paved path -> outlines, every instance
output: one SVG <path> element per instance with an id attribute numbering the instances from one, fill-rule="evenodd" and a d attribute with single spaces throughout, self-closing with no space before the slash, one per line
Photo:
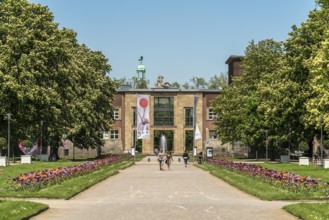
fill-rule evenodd
<path id="1" fill-rule="evenodd" d="M 156 220 L 169 219 L 179 220 L 193 219 L 197 220 L 206 219 L 233 220 L 235 219 L 244 220 L 256 219 L 268 220 L 283 219 L 287 220 L 296 218 L 282 210 L 281 207 L 290 203 L 286 202 L 276 202 L 262 201 L 258 199 L 240 191 L 206 172 L 191 165 L 185 168 L 182 161 L 178 163 L 178 158 L 174 158 L 171 171 L 160 171 L 156 162 L 155 157 L 151 157 L 151 162 L 147 161 L 148 157 L 142 161 L 135 164 L 136 165 L 122 171 L 117 175 L 111 177 L 69 200 L 49 200 L 37 199 L 31 200 L 51 205 L 50 209 L 31 219 L 48 219 L 73 220 L 77 219 L 81 220 L 90 219 L 96 220 L 115 219 L 131 219 L 135 220 L 144 219 L 152 219 Z"/>

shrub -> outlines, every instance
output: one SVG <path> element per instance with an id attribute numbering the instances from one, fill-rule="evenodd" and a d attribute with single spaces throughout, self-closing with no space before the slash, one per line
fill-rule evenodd
<path id="1" fill-rule="evenodd" d="M 299 146 L 299 150 L 304 151 L 310 150 L 309 149 L 309 145 L 304 141 L 300 143 L 299 142 L 298 148 Z"/>
<path id="2" fill-rule="evenodd" d="M 329 149 L 329 140 L 324 140 L 323 142 L 323 146 L 325 149 Z"/>

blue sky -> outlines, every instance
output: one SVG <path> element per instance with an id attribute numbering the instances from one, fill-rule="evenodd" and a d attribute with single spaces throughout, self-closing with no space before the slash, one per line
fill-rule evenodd
<path id="1" fill-rule="evenodd" d="M 130 78 L 135 75 L 139 57 L 143 55 L 146 68 L 146 77 L 150 82 L 150 86 L 153 86 L 158 75 L 163 75 L 168 83 L 176 81 L 182 84 L 191 80 L 193 76 L 203 77 L 207 80 L 216 74 L 227 73 L 227 66 L 225 62 L 230 55 L 243 55 L 245 49 L 251 40 L 257 41 L 271 38 L 277 41 L 283 41 L 287 38 L 293 24 L 300 26 L 301 22 L 306 21 L 309 12 L 316 7 L 315 0 L 200 0 L 94 0 L 30 0 L 30 2 L 46 5 L 55 16 L 55 20 L 62 27 L 70 28 L 77 32 L 79 42 L 85 44 L 93 50 L 103 51 L 113 69 L 109 76 L 116 78 Z"/>

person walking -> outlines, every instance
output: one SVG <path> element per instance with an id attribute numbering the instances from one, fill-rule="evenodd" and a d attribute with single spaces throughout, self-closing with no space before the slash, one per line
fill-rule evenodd
<path id="1" fill-rule="evenodd" d="M 173 159 L 171 151 L 168 151 L 166 155 L 166 162 L 168 169 L 169 170 L 170 170 L 170 166 L 172 161 L 173 161 Z"/>
<path id="2" fill-rule="evenodd" d="M 163 170 L 163 166 L 164 154 L 162 149 L 160 149 L 160 152 L 158 154 L 158 158 L 160 169 L 161 170 Z"/>
<path id="3" fill-rule="evenodd" d="M 201 151 L 198 155 L 198 164 L 202 164 L 203 160 L 203 152 Z"/>
<path id="4" fill-rule="evenodd" d="M 187 163 L 189 158 L 188 151 L 185 151 L 183 154 L 183 156 L 185 167 L 187 167 Z"/>

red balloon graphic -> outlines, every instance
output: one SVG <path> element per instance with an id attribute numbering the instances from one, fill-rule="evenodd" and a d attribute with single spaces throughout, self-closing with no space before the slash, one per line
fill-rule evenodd
<path id="1" fill-rule="evenodd" d="M 146 108 L 148 106 L 148 102 L 145 98 L 141 98 L 143 99 L 140 99 L 139 104 L 142 108 Z"/>

